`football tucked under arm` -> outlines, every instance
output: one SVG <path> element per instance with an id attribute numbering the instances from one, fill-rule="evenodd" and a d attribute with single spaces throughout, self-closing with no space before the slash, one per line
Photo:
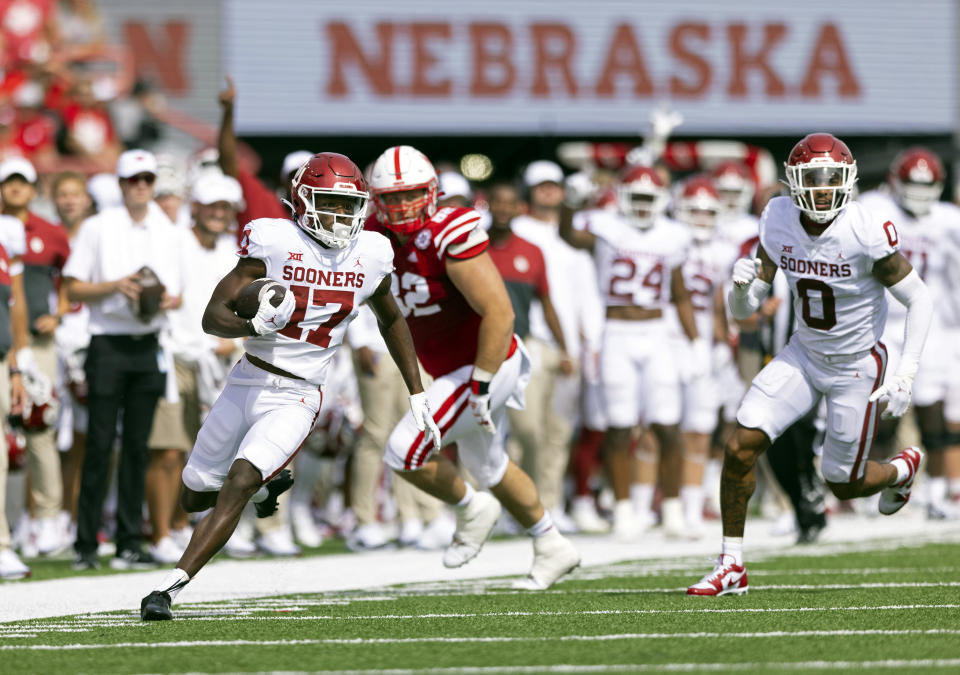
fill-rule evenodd
<path id="1" fill-rule="evenodd" d="M 253 319 L 259 310 L 262 298 L 270 291 L 275 291 L 269 302 L 273 306 L 278 308 L 288 290 L 283 285 L 276 281 L 268 278 L 260 278 L 250 283 L 242 289 L 234 302 L 235 314 L 244 319 Z"/>

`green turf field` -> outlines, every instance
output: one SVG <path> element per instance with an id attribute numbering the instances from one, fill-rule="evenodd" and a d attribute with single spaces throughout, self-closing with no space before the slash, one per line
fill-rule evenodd
<path id="1" fill-rule="evenodd" d="M 689 598 L 682 591 L 711 567 L 706 559 L 678 559 L 627 563 L 586 569 L 544 593 L 520 593 L 509 590 L 509 580 L 499 579 L 400 586 L 363 591 L 290 596 L 220 603 L 175 605 L 175 621 L 144 624 L 133 611 L 0 624 L 0 673 L 128 673 L 301 671 L 480 673 L 709 672 L 805 672 L 855 669 L 861 672 L 960 672 L 960 543 L 830 555 L 783 555 L 748 564 L 751 593 L 741 597 Z"/>

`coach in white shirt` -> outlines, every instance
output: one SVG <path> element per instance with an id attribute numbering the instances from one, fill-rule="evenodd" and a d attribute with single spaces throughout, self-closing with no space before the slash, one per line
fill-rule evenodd
<path id="1" fill-rule="evenodd" d="M 157 335 L 166 322 L 165 310 L 178 306 L 181 286 L 178 246 L 180 233 L 152 199 L 157 167 L 155 156 L 143 150 L 129 150 L 120 156 L 116 169 L 124 205 L 105 209 L 81 224 L 63 273 L 69 300 L 87 304 L 91 337 L 85 368 L 88 385 L 88 434 L 78 506 L 75 570 L 97 568 L 97 537 L 108 479 L 109 456 L 115 439 L 118 419 L 123 409 L 122 447 L 119 467 L 116 554 L 110 566 L 118 569 L 141 568 L 152 565 L 152 557 L 141 550 L 141 514 L 147 458 L 147 441 L 157 403 L 165 387 L 164 360 Z M 163 293 L 157 293 L 153 275 L 162 283 Z"/>

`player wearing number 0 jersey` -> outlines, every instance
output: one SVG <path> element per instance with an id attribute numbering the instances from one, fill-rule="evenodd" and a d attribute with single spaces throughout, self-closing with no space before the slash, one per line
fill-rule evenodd
<path id="1" fill-rule="evenodd" d="M 756 376 L 738 411 L 738 426 L 726 445 L 721 486 L 721 506 L 724 538 L 722 552 L 714 570 L 688 589 L 688 594 L 713 596 L 747 592 L 747 578 L 742 555 L 742 541 L 747 504 L 755 486 L 753 464 L 774 439 L 825 398 L 827 419 L 821 470 L 830 489 L 841 500 L 881 493 L 880 513 L 893 514 L 909 499 L 911 485 L 924 455 L 917 448 L 907 448 L 887 464 L 868 461 L 870 447 L 876 432 L 880 397 L 888 397 L 887 415 L 901 416 L 910 404 L 912 383 L 931 319 L 932 304 L 928 290 L 899 250 L 896 226 L 849 199 L 857 178 L 856 164 L 846 144 L 828 133 L 805 136 L 793 149 L 785 166 L 791 196 L 772 199 L 761 216 L 758 259 L 738 259 L 733 272 L 734 287 L 728 297 L 733 316 L 741 321 L 754 313 L 769 292 L 778 268 L 785 274 L 793 295 L 798 327 L 783 350 Z M 908 309 L 901 363 L 893 376 L 885 375 L 888 354 L 880 339 L 886 315 L 885 288 Z"/>
<path id="2" fill-rule="evenodd" d="M 442 437 L 431 443 L 411 414 L 404 417 L 389 436 L 384 461 L 404 479 L 454 507 L 458 521 L 452 544 L 445 551 L 443 561 L 447 567 L 459 567 L 477 555 L 499 516 L 500 501 L 534 539 L 534 561 L 530 575 L 516 586 L 528 589 L 544 589 L 579 564 L 580 554 L 554 527 L 529 477 L 507 457 L 505 448 L 506 406 L 523 408 L 523 392 L 530 373 L 530 361 L 523 343 L 513 332 L 513 312 L 503 281 L 486 251 L 488 240 L 476 212 L 467 208 L 437 208 L 437 176 L 430 161 L 410 145 L 388 148 L 371 168 L 371 185 L 378 214 L 368 222 L 367 228 L 387 235 L 393 244 L 395 271 L 394 291 L 411 330 L 421 362 L 434 379 L 426 394 Z M 452 463 L 434 450 L 456 442 L 460 459 L 480 485 L 494 493 L 477 492 L 461 479 Z"/>
<path id="3" fill-rule="evenodd" d="M 682 457 L 679 423 L 681 418 L 680 381 L 670 342 L 670 328 L 664 314 L 673 302 L 692 351 L 693 371 L 704 372 L 708 369 L 709 345 L 698 337 L 690 298 L 680 271 L 691 242 L 687 228 L 663 216 L 668 195 L 662 180 L 653 168 L 641 166 L 629 168 L 620 179 L 618 212 L 597 210 L 573 214 L 567 209 L 561 219 L 560 234 L 570 245 L 593 252 L 606 309 L 600 375 L 608 426 L 605 443 L 617 503 L 614 516 L 614 535 L 623 539 L 635 538 L 643 527 L 628 496 L 634 467 L 629 438 L 633 427 L 642 422 L 658 437 L 661 452 L 660 481 L 664 496 L 662 510 L 664 527 L 669 535 L 683 535 L 682 507 L 678 498 Z"/>
<path id="4" fill-rule="evenodd" d="M 410 333 L 390 290 L 392 251 L 387 238 L 362 230 L 368 195 L 365 179 L 350 158 L 334 153 L 320 153 L 307 160 L 293 175 L 291 195 L 295 220 L 261 219 L 248 224 L 242 236 L 237 266 L 219 282 L 203 315 L 204 331 L 223 338 L 247 337 L 245 355 L 230 373 L 226 386 L 203 424 L 183 474 L 183 507 L 188 511 L 212 510 L 199 524 L 176 569 L 141 604 L 141 617 L 146 620 L 171 619 L 171 600 L 232 535 L 246 502 L 254 500 L 260 518 L 275 512 L 277 496 L 293 484 L 289 471 L 281 471 L 295 456 L 319 415 L 325 376 L 331 360 L 360 304 L 366 302 L 376 314 L 382 335 L 407 384 L 413 418 L 429 436 L 440 435 L 429 414 Z M 240 292 L 255 279 L 267 277 L 287 287 L 279 306 L 271 304 L 275 291 L 265 285 L 256 315 L 251 319 L 239 318 L 233 311 Z"/>

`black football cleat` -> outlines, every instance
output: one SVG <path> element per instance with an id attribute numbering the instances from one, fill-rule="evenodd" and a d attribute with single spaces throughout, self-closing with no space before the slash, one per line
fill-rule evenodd
<path id="1" fill-rule="evenodd" d="M 171 599 L 169 594 L 165 591 L 154 591 L 141 600 L 141 620 L 148 621 L 171 620 L 173 617 L 171 609 Z"/>
<path id="2" fill-rule="evenodd" d="M 287 469 L 284 469 L 276 476 L 266 484 L 268 495 L 263 501 L 254 504 L 258 518 L 265 518 L 270 516 L 276 512 L 278 507 L 277 499 L 279 495 L 290 489 L 294 482 L 291 472 Z"/>

